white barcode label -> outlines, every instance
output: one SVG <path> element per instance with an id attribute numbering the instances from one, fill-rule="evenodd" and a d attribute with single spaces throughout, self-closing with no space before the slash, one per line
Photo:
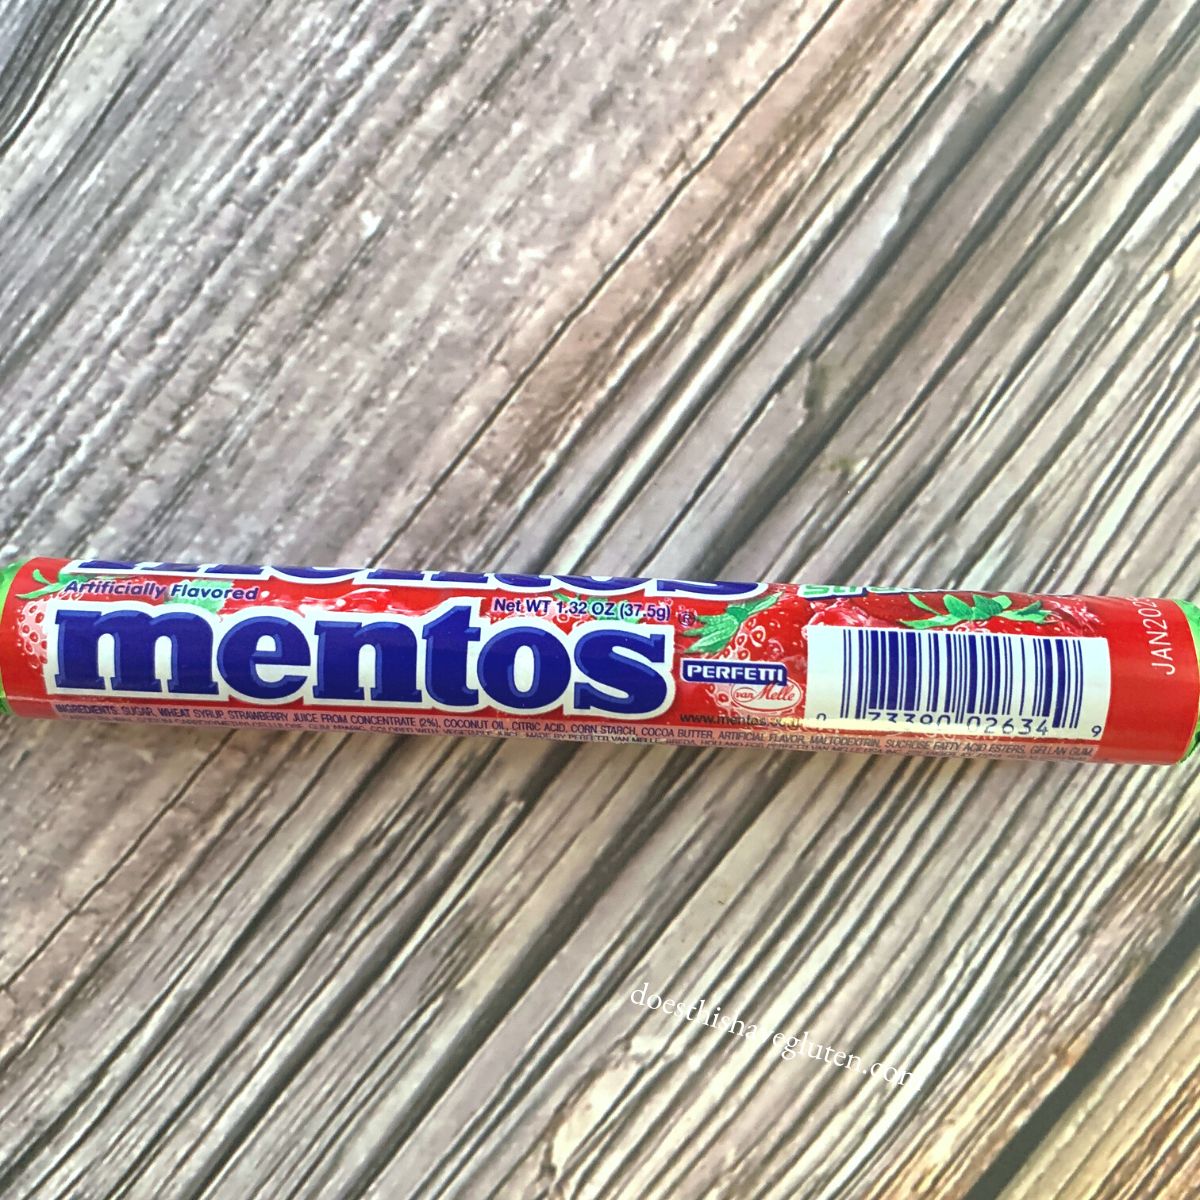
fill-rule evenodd
<path id="1" fill-rule="evenodd" d="M 1111 666 L 1108 642 L 1102 638 L 1009 635 L 985 633 L 808 626 L 808 683 L 804 712 L 806 721 L 850 728 L 877 727 L 882 722 L 903 728 L 969 732 L 974 735 L 1093 739 L 1102 735 L 1111 698 Z"/>

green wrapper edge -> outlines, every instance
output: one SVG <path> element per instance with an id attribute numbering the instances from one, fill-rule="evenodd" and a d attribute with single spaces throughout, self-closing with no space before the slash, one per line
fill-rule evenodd
<path id="1" fill-rule="evenodd" d="M 8 566 L 0 571 L 0 614 L 2 614 L 8 598 L 8 593 L 17 573 L 24 564 L 23 561 Z M 7 702 L 2 677 L 0 677 L 0 713 L 11 715 L 11 710 Z"/>
<path id="2" fill-rule="evenodd" d="M 1198 662 L 1200 662 L 1200 606 L 1188 601 L 1176 601 L 1186 617 L 1194 639 Z M 1198 712 L 1196 729 L 1188 749 L 1185 753 L 1184 759 L 1188 758 L 1200 745 L 1200 712 Z"/>

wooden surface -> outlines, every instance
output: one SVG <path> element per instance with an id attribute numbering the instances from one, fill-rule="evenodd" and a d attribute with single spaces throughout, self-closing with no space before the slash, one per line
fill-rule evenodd
<path id="1" fill-rule="evenodd" d="M 0 454 L 3 552 L 620 572 L 1200 595 L 1195 486 L 1200 459 L 1200 5 L 1189 0 L 734 0 L 720 5 L 626 0 L 309 0 L 11 0 L 0 8 Z M 1198 1185 L 1200 767 L 1142 769 L 5 723 L 0 730 L 0 1194 L 8 1200 L 499 1197 L 527 1200 L 941 1200 L 1193 1197 Z M 891 1087 L 803 1058 L 786 1061 L 630 1003 L 639 983 L 918 1072 L 919 1086 Z"/>

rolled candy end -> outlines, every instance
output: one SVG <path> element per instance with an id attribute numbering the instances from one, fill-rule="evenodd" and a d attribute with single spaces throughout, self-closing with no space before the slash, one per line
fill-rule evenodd
<path id="1" fill-rule="evenodd" d="M 35 558 L 0 571 L 0 703 L 13 715 L 248 727 L 531 736 L 576 740 L 1165 764 L 1181 761 L 1200 740 L 1200 609 L 1189 603 L 1160 599 L 608 577 Z"/>
<path id="2" fill-rule="evenodd" d="M 0 570 L 0 613 L 6 611 L 8 603 L 11 586 L 22 564 L 18 563 L 7 566 Z M 3 666 L 5 655 L 0 650 L 0 713 L 11 715 L 12 711 L 8 704 L 4 689 Z"/>
<path id="3" fill-rule="evenodd" d="M 1189 624 L 1197 657 L 1200 661 L 1200 607 L 1189 601 L 1178 601 L 1179 606 L 1183 612 Z M 1191 743 L 1183 758 L 1190 757 L 1200 745 L 1200 699 L 1198 699 L 1198 707 L 1196 725 Z"/>

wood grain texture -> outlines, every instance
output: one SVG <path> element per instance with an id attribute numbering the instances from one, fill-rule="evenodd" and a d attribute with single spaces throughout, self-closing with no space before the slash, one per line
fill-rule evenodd
<path id="1" fill-rule="evenodd" d="M 1083 1095 L 1026 1164 L 1011 1193 L 1014 1200 L 1051 1195 L 1065 1199 L 1109 1200 L 1150 1195 L 1168 1200 L 1196 1195 L 1197 1119 L 1200 1114 L 1200 1052 L 1195 1017 L 1200 1004 L 1200 964 L 1194 955 L 1165 989 L 1138 1029 L 1127 1036 L 1118 1054 L 1091 1080 Z"/>
<path id="2" fill-rule="evenodd" d="M 874 0 L 600 3 L 130 0 L 122 4 L 10 4 L 0 14 L 0 471 L 4 551 L 624 571 L 1200 595 L 1193 488 L 1200 456 L 1196 184 L 1200 175 L 1200 5 L 1179 0 Z M 1137 1195 L 1147 1179 L 1185 1195 L 1192 1170 L 1193 973 L 1163 972 L 1198 904 L 1198 767 L 1168 771 L 515 743 L 9 724 L 1 729 L 0 1195 L 45 1200 L 121 1197 L 460 1197 L 815 1200 Z M 784 1061 L 630 1003 L 639 983 L 920 1073 L 920 1085 L 894 1089 L 802 1058 Z M 1081 1088 L 1079 1071 L 1116 1030 L 1127 1030 Z M 1127 1091 L 1135 1100 L 1118 1122 L 1100 1102 Z M 1037 1122 L 1077 1092 L 1053 1130 Z"/>

